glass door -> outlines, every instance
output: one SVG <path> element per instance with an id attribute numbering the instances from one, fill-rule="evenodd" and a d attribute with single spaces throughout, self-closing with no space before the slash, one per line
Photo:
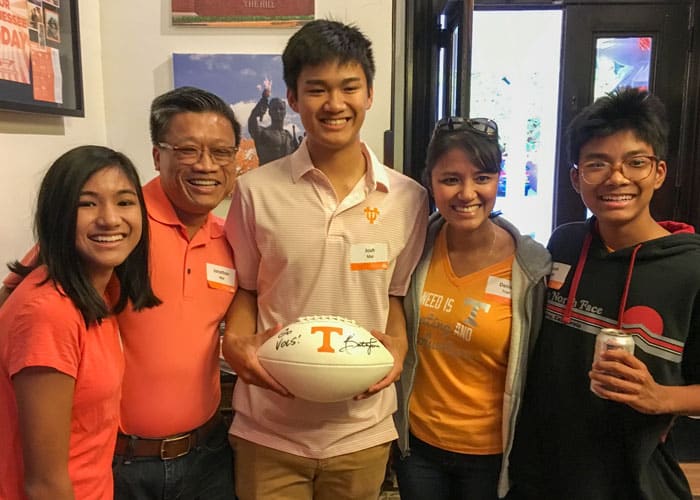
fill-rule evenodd
<path id="1" fill-rule="evenodd" d="M 473 16 L 473 27 L 470 116 L 493 118 L 498 124 L 503 153 L 503 163 L 496 208 L 523 232 L 545 244 L 551 234 L 554 193 L 554 168 L 556 156 L 562 15 L 562 10 L 476 10 Z"/>

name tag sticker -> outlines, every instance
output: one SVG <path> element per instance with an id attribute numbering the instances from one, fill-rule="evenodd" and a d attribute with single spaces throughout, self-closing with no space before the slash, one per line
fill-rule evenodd
<path id="1" fill-rule="evenodd" d="M 558 262 L 554 262 L 552 267 L 552 271 L 548 283 L 548 287 L 555 290 L 558 290 L 562 287 L 571 268 L 571 266 L 567 264 Z"/>
<path id="2" fill-rule="evenodd" d="M 510 303 L 511 299 L 511 282 L 510 280 L 494 276 L 489 276 L 486 287 L 485 294 L 492 299 L 502 303 Z"/>
<path id="3" fill-rule="evenodd" d="M 350 257 L 350 268 L 353 271 L 368 270 L 385 270 L 389 268 L 388 247 L 387 243 L 361 244 L 353 244 L 351 248 Z"/>
<path id="4" fill-rule="evenodd" d="M 235 269 L 229 268 L 223 266 L 207 263 L 206 266 L 207 276 L 207 280 L 209 287 L 219 289 L 230 291 L 231 293 L 235 293 L 237 286 L 236 273 Z"/>

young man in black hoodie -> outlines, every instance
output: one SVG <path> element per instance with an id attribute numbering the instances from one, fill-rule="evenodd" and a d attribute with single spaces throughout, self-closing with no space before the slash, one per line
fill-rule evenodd
<path id="1" fill-rule="evenodd" d="M 675 415 L 700 415 L 700 355 L 700 237 L 686 224 L 654 221 L 649 207 L 653 194 L 665 181 L 668 128 L 663 104 L 655 96 L 635 89 L 622 89 L 598 100 L 575 117 L 568 131 L 571 183 L 594 215 L 585 222 L 567 224 L 554 231 L 548 246 L 553 258 L 545 317 L 530 363 L 523 407 L 517 429 L 510 467 L 512 486 L 508 499 L 588 500 L 691 499 L 689 486 L 666 440 Z M 596 335 L 601 328 L 618 328 L 634 336 L 635 355 L 620 351 L 608 351 L 599 363 L 592 364 Z M 590 391 L 591 380 L 601 385 L 598 397 Z"/>

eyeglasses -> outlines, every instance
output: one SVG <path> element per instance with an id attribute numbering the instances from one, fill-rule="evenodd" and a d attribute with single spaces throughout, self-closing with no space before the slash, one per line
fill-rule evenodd
<path id="1" fill-rule="evenodd" d="M 220 166 L 225 166 L 233 162 L 235 156 L 239 149 L 237 146 L 228 147 L 224 146 L 210 147 L 206 146 L 202 147 L 196 146 L 176 146 L 163 142 L 159 142 L 158 147 L 172 151 L 176 159 L 180 162 L 186 165 L 193 165 L 202 160 L 203 152 L 207 149 L 212 162 Z"/>
<path id="2" fill-rule="evenodd" d="M 439 133 L 465 130 L 469 130 L 478 132 L 496 140 L 498 139 L 498 128 L 496 122 L 490 119 L 484 118 L 465 118 L 457 116 L 442 118 L 436 124 L 433 131 L 433 137 Z"/>
<path id="3" fill-rule="evenodd" d="M 624 159 L 620 162 L 622 175 L 630 181 L 641 181 L 648 178 L 659 159 L 653 155 L 636 155 Z M 612 162 L 600 159 L 592 159 L 575 166 L 584 182 L 588 184 L 600 184 L 604 182 L 612 175 L 613 171 L 617 164 Z"/>

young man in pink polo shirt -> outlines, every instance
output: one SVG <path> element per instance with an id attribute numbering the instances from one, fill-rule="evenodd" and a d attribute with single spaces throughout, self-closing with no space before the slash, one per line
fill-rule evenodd
<path id="1" fill-rule="evenodd" d="M 289 105 L 300 115 L 307 134 L 297 152 L 240 176 L 225 227 L 236 258 L 239 284 L 224 342 L 224 354 L 239 376 L 234 395 L 235 418 L 230 430 L 236 451 L 236 491 L 240 500 L 278 498 L 313 499 L 377 499 L 383 478 L 391 441 L 397 437 L 391 417 L 397 406 L 393 382 L 400 374 L 407 346 L 402 300 L 423 245 L 427 220 L 427 193 L 418 183 L 384 166 L 360 139 L 360 129 L 373 98 L 374 64 L 370 42 L 356 27 L 321 19 L 304 25 L 289 41 L 282 58 Z M 395 357 L 394 370 L 359 397 L 338 403 L 317 403 L 296 399 L 261 367 L 255 351 L 279 324 L 287 324 L 305 315 L 340 315 L 354 320 L 375 333 Z M 369 246 L 374 247 L 373 262 L 359 262 Z"/>

